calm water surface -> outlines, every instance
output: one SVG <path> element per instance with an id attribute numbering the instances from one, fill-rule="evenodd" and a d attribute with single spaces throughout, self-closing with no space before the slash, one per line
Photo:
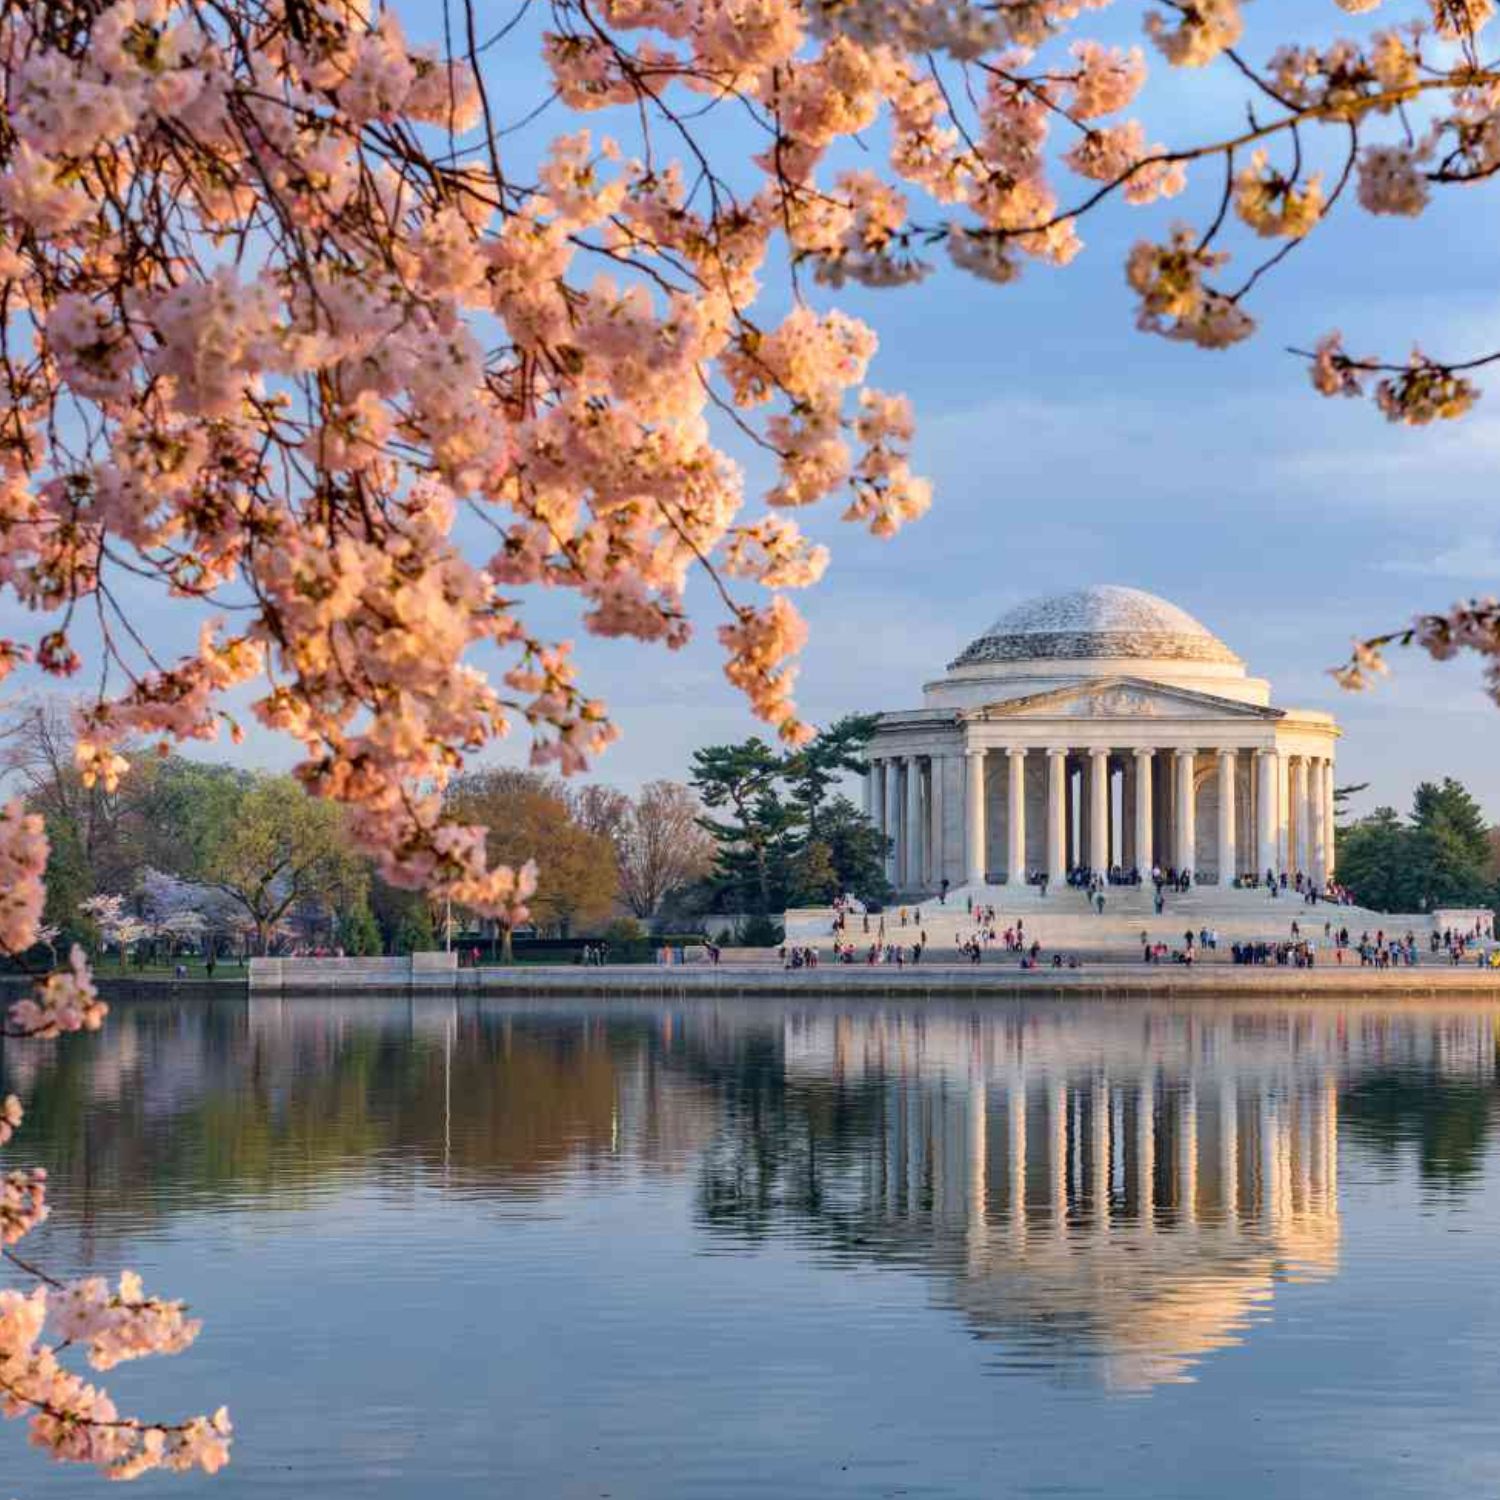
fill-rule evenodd
<path id="1" fill-rule="evenodd" d="M 193 1352 L 112 1372 L 122 1403 L 163 1415 L 228 1403 L 239 1431 L 233 1467 L 216 1480 L 150 1480 L 148 1493 L 232 1497 L 646 1497 L 1486 1495 L 1500 1492 L 1499 1011 L 1478 1007 L 1159 1005 L 537 1004 L 359 999 L 197 1002 L 120 1003 L 98 1039 L 0 1051 L 0 1084 L 29 1100 L 28 1128 L 8 1155 L 52 1168 L 57 1214 L 29 1244 L 58 1268 L 142 1269 L 150 1285 L 189 1298 L 208 1324 Z M 97 1481 L 44 1464 L 7 1431 L 0 1443 L 0 1484 L 33 1498 L 98 1494 Z"/>

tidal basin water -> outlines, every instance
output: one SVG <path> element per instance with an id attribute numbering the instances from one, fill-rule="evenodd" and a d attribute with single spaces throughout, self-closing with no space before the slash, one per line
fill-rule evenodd
<path id="1" fill-rule="evenodd" d="M 238 1429 L 234 1465 L 217 1479 L 150 1479 L 151 1495 L 415 1497 L 1100 1496 L 1492 1496 L 1500 1487 L 1500 1009 L 1454 1004 L 1387 1005 L 674 1003 L 660 1006 L 350 998 L 196 1001 L 120 1002 L 98 1038 L 4 1049 L 0 1085 L 28 1100 L 28 1125 L 6 1156 L 50 1166 L 57 1213 L 27 1245 L 55 1269 L 145 1272 L 148 1286 L 189 1298 L 207 1326 L 192 1352 L 115 1369 L 107 1379 L 127 1407 L 163 1416 L 229 1404 Z M 38 1497 L 99 1494 L 98 1480 L 44 1463 L 13 1424 L 0 1433 L 2 1493 Z"/>

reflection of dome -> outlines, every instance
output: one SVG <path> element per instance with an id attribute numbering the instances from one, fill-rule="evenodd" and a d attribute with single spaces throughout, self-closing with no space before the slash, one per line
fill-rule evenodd
<path id="1" fill-rule="evenodd" d="M 1196 619 L 1171 603 L 1142 590 L 1114 585 L 1100 585 L 1030 600 L 1003 614 L 950 665 L 956 667 L 987 662 L 1054 660 L 1173 660 L 1235 664 L 1240 659 Z"/>

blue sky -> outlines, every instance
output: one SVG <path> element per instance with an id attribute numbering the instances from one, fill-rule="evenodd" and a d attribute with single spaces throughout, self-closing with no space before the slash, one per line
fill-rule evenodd
<path id="1" fill-rule="evenodd" d="M 1187 196 L 1157 209 L 1114 209 L 1084 222 L 1085 253 L 1066 271 L 1030 266 L 1018 285 L 994 288 L 945 269 L 916 289 L 814 295 L 864 316 L 882 339 L 870 383 L 908 392 L 919 414 L 916 467 L 936 483 L 933 511 L 893 542 L 877 543 L 847 527 L 810 523 L 835 549 L 824 583 L 797 599 L 814 628 L 799 684 L 802 708 L 820 722 L 846 711 L 916 706 L 926 681 L 1006 607 L 1028 596 L 1108 581 L 1152 589 L 1199 616 L 1270 682 L 1279 705 L 1333 710 L 1345 726 L 1338 781 L 1373 783 L 1353 806 L 1406 805 L 1419 779 L 1457 774 L 1500 819 L 1500 711 L 1485 697 L 1477 660 L 1438 665 L 1403 652 L 1394 677 L 1369 695 L 1344 694 L 1327 674 L 1355 638 L 1500 585 L 1500 508 L 1494 489 L 1500 446 L 1500 387 L 1486 395 L 1466 422 L 1420 431 L 1389 426 L 1370 403 L 1319 399 L 1288 349 L 1338 326 L 1352 350 L 1402 357 L 1416 338 L 1433 354 L 1457 357 L 1500 345 L 1492 246 L 1500 226 L 1494 189 L 1447 190 L 1417 222 L 1371 219 L 1351 201 L 1261 286 L 1252 308 L 1262 327 L 1251 342 L 1226 352 L 1202 352 L 1137 333 L 1122 264 L 1133 240 L 1212 211 L 1220 181 L 1200 170 Z M 626 735 L 598 768 L 621 784 L 680 771 L 695 745 L 758 731 L 718 674 L 718 655 L 707 630 L 700 642 L 659 667 L 626 648 L 580 639 L 577 657 L 604 687 Z M 1150 135 L 1175 144 L 1233 131 L 1244 122 L 1244 87 L 1221 73 L 1170 73 L 1154 66 Z M 1308 5 L 1270 2 L 1247 7 L 1247 56 L 1268 57 L 1294 17 L 1306 36 Z M 1098 31 L 1134 40 L 1140 11 L 1129 5 L 1107 13 Z M 1239 238 L 1238 270 L 1258 247 Z M 1327 5 L 1330 33 L 1342 19 Z"/>
<path id="2" fill-rule="evenodd" d="M 893 542 L 879 543 L 827 516 L 801 518 L 835 549 L 825 582 L 798 600 L 814 628 L 798 691 L 804 712 L 820 722 L 847 711 L 915 706 L 926 681 L 1005 608 L 1026 597 L 1104 581 L 1146 587 L 1189 609 L 1271 681 L 1278 704 L 1334 710 L 1345 725 L 1338 780 L 1374 783 L 1355 806 L 1406 805 L 1418 779 L 1454 773 L 1500 818 L 1500 711 L 1485 698 L 1476 661 L 1438 666 L 1403 654 L 1395 678 L 1368 696 L 1342 694 L 1326 674 L 1355 636 L 1402 623 L 1413 611 L 1496 590 L 1500 577 L 1500 508 L 1494 493 L 1500 442 L 1500 385 L 1461 423 L 1419 432 L 1389 427 L 1370 404 L 1317 399 L 1287 347 L 1339 326 L 1353 351 L 1402 355 L 1416 336 L 1432 353 L 1457 357 L 1500 345 L 1492 250 L 1500 224 L 1493 187 L 1446 191 L 1421 221 L 1372 220 L 1350 202 L 1257 291 L 1258 337 L 1230 352 L 1204 353 L 1137 333 L 1122 265 L 1130 244 L 1216 201 L 1218 179 L 1201 171 L 1187 197 L 1157 209 L 1110 208 L 1083 223 L 1086 252 L 1064 272 L 1031 266 L 1018 285 L 1000 289 L 942 268 L 921 288 L 813 294 L 864 316 L 881 336 L 871 384 L 908 392 L 918 410 L 917 468 L 936 483 L 932 513 Z M 630 787 L 655 776 L 683 777 L 694 747 L 760 731 L 720 674 L 712 604 L 702 587 L 689 600 L 704 612 L 698 641 L 676 656 L 581 636 L 563 599 L 542 599 L 534 622 L 573 637 L 588 686 L 610 703 L 625 736 L 598 765 L 598 778 Z M 1178 145 L 1243 124 L 1244 88 L 1223 73 L 1170 74 L 1153 66 L 1150 136 Z M 1307 1 L 1267 0 L 1247 8 L 1247 55 L 1268 57 L 1293 16 L 1306 25 Z M 543 83 L 528 46 L 498 72 L 519 117 Z M 186 649 L 182 613 L 142 599 L 142 625 L 155 641 Z M 290 764 L 295 749 L 253 733 L 236 758 L 268 767 Z M 1132 40 L 1140 11 L 1122 5 L 1089 31 Z M 747 145 L 720 116 L 704 123 L 709 145 L 732 154 Z M 756 487 L 765 467 L 726 436 Z M 498 758 L 524 757 L 521 735 Z M 786 288 L 771 285 L 769 305 L 784 305 Z M 512 164 L 533 147 L 514 142 Z M 7 605 L 0 628 L 19 624 Z"/>

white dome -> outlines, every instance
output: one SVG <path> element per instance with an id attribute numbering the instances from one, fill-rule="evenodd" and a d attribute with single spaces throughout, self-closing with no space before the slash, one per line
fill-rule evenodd
<path id="1" fill-rule="evenodd" d="M 1003 614 L 950 665 L 954 668 L 990 663 L 1054 660 L 1168 661 L 1239 664 L 1240 659 L 1202 624 L 1180 608 L 1146 591 L 1117 585 L 1099 585 L 1030 600 Z"/>

